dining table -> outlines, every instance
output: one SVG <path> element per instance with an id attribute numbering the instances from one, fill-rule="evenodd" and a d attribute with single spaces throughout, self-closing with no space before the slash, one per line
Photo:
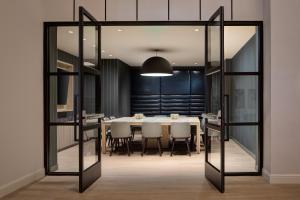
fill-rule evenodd
<path id="1" fill-rule="evenodd" d="M 134 117 L 125 117 L 117 118 L 109 120 L 105 120 L 101 122 L 101 131 L 102 135 L 101 139 L 102 153 L 105 154 L 107 150 L 106 142 L 106 133 L 110 126 L 112 122 L 125 122 L 129 123 L 130 126 L 141 126 L 145 122 L 153 122 L 160 123 L 162 127 L 163 126 L 169 126 L 173 123 L 180 123 L 184 122 L 188 123 L 192 126 L 196 126 L 196 152 L 200 154 L 201 146 L 201 135 L 204 134 L 200 126 L 200 121 L 198 117 L 180 116 L 179 117 L 175 119 L 168 116 L 155 116 L 151 117 L 144 117 L 140 119 L 138 119 Z"/>

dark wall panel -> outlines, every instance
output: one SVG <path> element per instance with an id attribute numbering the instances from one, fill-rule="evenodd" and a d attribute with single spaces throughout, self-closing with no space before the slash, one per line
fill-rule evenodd
<path id="1" fill-rule="evenodd" d="M 160 78 L 158 77 L 148 77 L 142 76 L 140 75 L 140 71 L 141 70 L 135 69 L 131 71 L 131 82 L 132 88 L 131 86 L 131 91 L 133 95 L 140 95 L 142 94 L 147 95 L 155 95 L 160 94 Z"/>
<path id="2" fill-rule="evenodd" d="M 161 94 L 168 95 L 190 95 L 190 75 L 188 70 L 183 71 L 175 70 L 173 72 L 173 76 L 167 77 L 162 77 L 161 80 Z"/>
<path id="3" fill-rule="evenodd" d="M 203 96 L 205 89 L 205 78 L 204 73 L 203 71 L 199 71 L 193 70 L 194 71 L 190 71 L 191 85 L 191 94 L 194 95 L 198 95 L 202 94 Z"/>
<path id="4" fill-rule="evenodd" d="M 200 115 L 205 111 L 204 70 L 192 70 L 186 69 L 174 70 L 174 75 L 170 77 L 145 77 L 141 76 L 139 70 L 133 69 L 131 72 L 132 83 L 131 106 L 131 113 L 143 113 L 146 115 L 168 115 L 172 113 L 178 113 L 182 115 Z"/>
<path id="5" fill-rule="evenodd" d="M 113 116 L 117 117 L 130 116 L 130 75 L 129 66 L 121 61 L 116 59 L 102 59 L 101 78 L 101 95 L 102 99 L 101 104 L 101 109 L 103 113 L 107 116 Z"/>

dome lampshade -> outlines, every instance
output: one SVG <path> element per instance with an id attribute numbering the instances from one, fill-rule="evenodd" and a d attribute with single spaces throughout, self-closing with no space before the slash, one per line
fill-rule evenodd
<path id="1" fill-rule="evenodd" d="M 173 71 L 172 67 L 168 61 L 164 58 L 157 56 L 155 56 L 148 59 L 144 62 L 142 67 L 142 71 L 141 75 L 144 76 L 159 76 L 157 77 L 166 76 L 171 76 L 173 75 Z"/>

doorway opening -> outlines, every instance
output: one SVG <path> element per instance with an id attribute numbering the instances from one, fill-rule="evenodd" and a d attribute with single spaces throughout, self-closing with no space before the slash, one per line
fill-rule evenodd
<path id="1" fill-rule="evenodd" d="M 218 68 L 222 58 L 220 51 L 222 44 L 220 40 L 220 20 L 207 22 L 98 22 L 81 7 L 81 22 L 45 22 L 45 59 L 45 166 L 47 175 L 67 175 L 80 177 L 80 192 L 84 190 L 101 175 L 101 161 L 118 164 L 117 157 L 124 162 L 127 157 L 114 153 L 111 158 L 106 154 L 101 156 L 101 148 L 103 153 L 111 148 L 111 144 L 106 137 L 109 130 L 101 128 L 101 120 L 133 116 L 141 112 L 147 117 L 177 115 L 198 118 L 201 135 L 197 135 L 197 125 L 191 125 L 192 138 L 188 141 L 192 156 L 176 155 L 172 157 L 177 162 L 194 162 L 204 166 L 205 160 L 220 172 L 223 161 L 223 175 L 261 175 L 262 165 L 262 91 L 262 63 L 262 22 L 224 22 L 223 27 L 224 62 L 223 72 L 211 68 L 215 63 Z M 140 75 L 141 66 L 146 59 L 154 55 L 157 50 L 159 55 L 167 59 L 173 67 L 173 77 L 144 77 Z M 132 130 L 134 134 L 133 145 L 134 154 L 130 156 L 141 161 L 151 155 L 156 149 L 141 157 L 142 142 L 140 126 L 134 126 Z M 167 155 L 170 163 L 169 128 L 167 124 L 163 129 L 162 147 L 163 155 L 159 160 L 163 163 Z M 221 128 L 208 125 L 212 118 L 218 119 L 218 111 L 222 112 L 223 128 L 222 134 L 218 133 Z M 185 151 L 185 145 L 179 144 L 178 152 Z M 156 148 L 156 143 L 149 142 L 148 147 Z M 220 146 L 223 139 L 224 147 Z"/>

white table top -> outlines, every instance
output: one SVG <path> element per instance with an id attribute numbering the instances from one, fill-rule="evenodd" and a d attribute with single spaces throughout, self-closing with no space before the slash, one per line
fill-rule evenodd
<path id="1" fill-rule="evenodd" d="M 154 117 L 145 117 L 142 119 L 137 119 L 133 117 L 126 117 L 118 118 L 110 120 L 104 121 L 105 124 L 109 124 L 113 122 L 123 122 L 134 123 L 153 122 L 158 122 L 163 124 L 167 124 L 179 122 L 187 122 L 192 124 L 196 124 L 200 123 L 200 121 L 198 117 L 189 117 L 181 116 L 177 119 L 171 119 L 170 117 L 166 116 L 156 116 Z"/>

